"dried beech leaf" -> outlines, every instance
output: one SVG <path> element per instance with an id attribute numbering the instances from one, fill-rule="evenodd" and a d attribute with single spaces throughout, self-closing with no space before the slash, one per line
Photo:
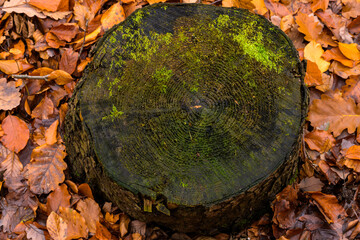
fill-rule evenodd
<path id="1" fill-rule="evenodd" d="M 333 48 L 325 51 L 323 55 L 321 56 L 327 61 L 334 60 L 338 61 L 344 65 L 345 66 L 350 67 L 354 67 L 356 64 L 356 62 L 345 57 L 338 47 L 337 48 Z"/>
<path id="2" fill-rule="evenodd" d="M 58 39 L 60 40 L 64 40 L 68 42 L 70 42 L 76 35 L 79 31 L 79 27 L 77 24 L 73 23 L 65 23 L 61 24 L 52 28 L 51 28 L 50 32 L 57 36 Z"/>
<path id="3" fill-rule="evenodd" d="M 69 0 L 50 0 L 52 1 L 46 0 L 32 0 L 28 1 L 28 3 L 33 6 L 42 10 L 51 11 L 49 12 L 62 11 L 68 11 L 69 9 Z"/>
<path id="4" fill-rule="evenodd" d="M 349 17 L 355 18 L 360 15 L 360 1 L 358 0 L 342 0 L 342 3 L 345 5 L 342 10 L 342 15 L 347 18 L 351 18 Z"/>
<path id="5" fill-rule="evenodd" d="M 321 190 L 324 185 L 325 184 L 321 182 L 319 178 L 313 177 L 309 177 L 311 178 L 306 178 L 302 179 L 299 185 L 299 188 L 304 191 L 306 192 L 311 191 L 321 191 Z"/>
<path id="6" fill-rule="evenodd" d="M 349 78 L 349 76 L 355 75 L 359 75 L 360 73 L 360 64 L 358 64 L 354 67 L 347 67 L 336 61 L 333 61 L 330 66 L 329 70 L 333 72 L 337 75 L 345 79 Z"/>
<path id="7" fill-rule="evenodd" d="M 47 119 L 51 118 L 54 113 L 54 105 L 50 98 L 49 99 L 46 95 L 35 108 L 32 112 L 31 115 L 33 118 L 43 119 Z"/>
<path id="8" fill-rule="evenodd" d="M 125 13 L 123 8 L 119 2 L 113 5 L 102 15 L 101 20 L 101 24 L 104 30 L 106 31 L 108 30 L 115 25 L 125 20 Z"/>
<path id="9" fill-rule="evenodd" d="M 358 76 L 356 77 L 347 79 L 346 82 L 346 86 L 345 84 L 342 88 L 343 96 L 345 99 L 350 97 L 354 99 L 356 103 L 359 103 L 360 101 L 360 77 Z"/>
<path id="10" fill-rule="evenodd" d="M 313 192 L 315 193 L 310 193 L 311 197 L 315 200 L 319 209 L 329 224 L 330 223 L 336 223 L 340 221 L 347 215 L 344 209 L 338 202 L 337 198 L 333 195 L 326 194 L 319 192 Z"/>
<path id="11" fill-rule="evenodd" d="M 31 155 L 31 162 L 27 165 L 28 175 L 27 177 L 31 191 L 37 194 L 46 194 L 55 189 L 58 185 L 64 181 L 65 177 L 63 172 L 67 166 L 63 160 L 66 155 L 65 150 L 65 146 L 61 144 L 50 145 L 44 144 L 34 149 Z"/>
<path id="12" fill-rule="evenodd" d="M 310 16 L 301 12 L 300 11 L 296 17 L 296 22 L 299 26 L 298 31 L 304 34 L 305 34 L 305 40 L 309 41 L 316 40 L 318 39 L 323 29 L 323 27 L 319 22 L 316 17 L 312 16 Z"/>
<path id="13" fill-rule="evenodd" d="M 308 145 L 311 150 L 315 150 L 320 152 L 321 153 L 329 151 L 335 144 L 336 140 L 335 139 L 331 134 L 326 131 L 320 130 L 315 130 L 311 132 L 307 134 L 306 134 L 304 139 L 305 141 Z"/>
<path id="14" fill-rule="evenodd" d="M 68 226 L 67 222 L 62 219 L 57 213 L 53 212 L 51 212 L 51 213 L 48 217 L 46 222 L 46 226 L 51 237 L 55 240 L 67 240 L 67 230 Z"/>
<path id="15" fill-rule="evenodd" d="M 87 183 L 82 183 L 84 184 L 79 185 L 78 190 L 80 195 L 82 195 L 92 199 L 94 199 L 91 188 L 90 187 Z"/>
<path id="16" fill-rule="evenodd" d="M 100 240 L 105 240 L 112 239 L 112 235 L 111 234 L 107 229 L 107 228 L 102 225 L 101 223 L 97 222 L 96 227 L 96 232 L 95 237 Z M 132 240 L 134 240 L 133 238 Z"/>
<path id="17" fill-rule="evenodd" d="M 352 98 L 345 99 L 338 95 L 336 95 L 333 97 L 323 94 L 321 99 L 317 99 L 312 102 L 309 109 L 308 119 L 313 127 L 319 127 L 324 125 L 328 125 L 328 131 L 333 133 L 335 137 L 339 136 L 343 130 L 348 129 L 348 133 L 353 133 L 360 124 L 360 107 L 356 105 Z"/>
<path id="18" fill-rule="evenodd" d="M 322 78 L 322 74 L 317 65 L 317 64 L 311 61 L 307 61 L 307 65 L 305 78 L 304 80 L 306 85 L 310 87 L 313 86 L 318 86 L 323 84 Z"/>
<path id="19" fill-rule="evenodd" d="M 254 12 L 260 15 L 263 15 L 268 12 L 268 10 L 265 5 L 264 0 L 252 0 L 251 2 L 255 7 Z"/>
<path id="20" fill-rule="evenodd" d="M 63 207 L 70 207 L 70 202 L 71 196 L 68 191 L 66 184 L 63 184 L 59 186 L 51 193 L 49 195 L 47 198 L 47 203 L 46 203 L 48 214 L 52 213 L 50 212 L 54 212 L 58 213 L 58 210 L 60 206 Z"/>
<path id="21" fill-rule="evenodd" d="M 358 45 L 355 43 L 348 44 L 339 42 L 339 48 L 343 55 L 352 60 L 360 60 L 360 52 L 357 47 Z"/>
<path id="22" fill-rule="evenodd" d="M 26 123 L 22 120 L 15 116 L 9 115 L 3 120 L 2 124 L 2 128 L 5 134 L 1 139 L 1 141 L 6 148 L 17 153 L 21 151 L 26 145 L 30 136 L 29 133 L 29 129 Z"/>
<path id="23" fill-rule="evenodd" d="M 13 152 L 11 152 L 1 164 L 0 167 L 0 171 L 5 171 L 4 176 L 5 181 L 7 179 L 16 177 L 19 175 L 23 168 L 23 166 L 19 159 L 19 157 Z"/>
<path id="24" fill-rule="evenodd" d="M 28 17 L 32 17 L 36 16 L 39 18 L 46 18 L 46 16 L 35 8 L 29 5 L 26 0 L 11 0 L 9 1 L 5 1 L 3 7 L 2 6 L 2 11 L 9 13 L 15 12 L 16 13 L 22 13 L 28 16 Z"/>
<path id="25" fill-rule="evenodd" d="M 120 236 L 123 237 L 128 233 L 129 223 L 130 223 L 130 219 L 126 214 L 122 214 L 120 217 Z"/>
<path id="26" fill-rule="evenodd" d="M 308 43 L 304 49 L 304 57 L 305 59 L 316 63 L 319 69 L 322 73 L 329 69 L 330 63 L 326 61 L 322 58 L 322 53 L 323 55 L 324 51 L 319 43 L 314 42 L 316 41 L 310 41 L 312 42 Z"/>
<path id="27" fill-rule="evenodd" d="M 45 234 L 44 230 L 41 229 L 36 227 L 34 224 L 29 224 L 27 228 L 25 229 L 26 233 L 27 239 L 38 240 L 46 240 Z"/>
<path id="28" fill-rule="evenodd" d="M 59 64 L 59 69 L 71 74 L 75 71 L 77 64 L 78 59 L 79 57 L 79 53 L 75 52 L 73 49 L 69 48 L 64 51 L 64 52 L 61 56 L 61 58 Z"/>
<path id="29" fill-rule="evenodd" d="M 1 71 L 8 75 L 14 74 L 19 72 L 23 70 L 20 63 L 19 65 L 16 60 L 0 60 L 0 71 Z"/>
<path id="30" fill-rule="evenodd" d="M 50 80 L 54 80 L 58 85 L 64 85 L 72 81 L 73 79 L 70 74 L 62 70 L 56 70 L 49 74 L 48 78 L 49 82 Z"/>
<path id="31" fill-rule="evenodd" d="M 313 0 L 311 6 L 312 11 L 315 12 L 320 9 L 324 11 L 328 8 L 329 0 Z"/>
<path id="32" fill-rule="evenodd" d="M 94 200 L 90 198 L 86 198 L 85 200 L 80 200 L 77 204 L 76 208 L 84 218 L 90 233 L 96 233 L 97 231 L 96 227 L 100 220 L 100 217 L 102 217 L 101 210 L 98 204 Z"/>
<path id="33" fill-rule="evenodd" d="M 45 134 L 46 144 L 51 145 L 56 143 L 57 141 L 57 129 L 59 124 L 59 120 L 56 120 L 56 121 L 52 123 L 50 127 L 45 131 Z"/>
<path id="34" fill-rule="evenodd" d="M 60 206 L 59 209 L 60 214 L 59 214 L 67 223 L 68 224 L 66 233 L 67 239 L 87 238 L 88 234 L 88 229 L 86 225 L 85 219 L 75 210 L 70 208 L 64 208 Z"/>
<path id="35" fill-rule="evenodd" d="M 8 83 L 5 78 L 1 78 L 0 81 L 0 110 L 10 110 L 16 107 L 20 104 L 21 99 L 21 95 L 19 91 L 16 87 L 14 81 L 10 81 Z"/>

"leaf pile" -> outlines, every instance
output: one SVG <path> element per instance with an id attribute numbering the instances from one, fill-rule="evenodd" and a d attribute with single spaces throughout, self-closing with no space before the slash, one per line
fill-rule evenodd
<path id="1" fill-rule="evenodd" d="M 138 8 L 166 0 L 6 0 L 0 0 L 0 143 L 1 198 L 0 239 L 144 239 L 191 239 L 188 235 L 163 231 L 158 227 L 149 226 L 139 220 L 133 220 L 110 203 L 99 205 L 87 184 L 75 183 L 65 177 L 67 165 L 65 161 L 66 150 L 59 133 L 68 107 L 67 103 L 85 67 L 91 60 L 89 52 L 96 41 L 110 28 L 123 20 Z M 242 7 L 264 16 L 284 31 L 293 42 L 301 58 L 307 60 L 307 65 L 305 81 L 310 90 L 311 103 L 306 126 L 303 145 L 303 164 L 296 182 L 279 193 L 272 204 L 273 216 L 265 215 L 244 232 L 232 235 L 216 232 L 213 237 L 191 236 L 198 240 L 219 240 L 248 238 L 263 239 L 355 239 L 360 232 L 359 214 L 360 130 L 360 2 L 356 0 L 214 0 L 202 0 L 202 4 L 213 4 L 226 7 Z M 181 0 L 185 3 L 195 3 L 197 0 Z"/>

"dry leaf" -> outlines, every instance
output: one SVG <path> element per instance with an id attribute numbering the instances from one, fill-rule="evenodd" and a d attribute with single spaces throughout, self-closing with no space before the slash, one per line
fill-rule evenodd
<path id="1" fill-rule="evenodd" d="M 313 192 L 315 193 L 310 193 L 311 197 L 315 200 L 317 204 L 316 204 L 319 209 L 329 224 L 330 223 L 336 223 L 340 221 L 347 215 L 343 207 L 338 203 L 337 198 L 333 195 L 326 194 L 319 192 Z"/>
<path id="2" fill-rule="evenodd" d="M 305 34 L 305 40 L 310 41 L 317 40 L 320 36 L 321 32 L 322 34 L 323 27 L 315 16 L 310 16 L 301 12 L 299 12 L 297 16 L 294 18 L 296 18 L 296 22 L 299 26 L 298 30 L 304 34 Z"/>
<path id="3" fill-rule="evenodd" d="M 324 51 L 319 43 L 314 42 L 316 41 L 311 41 L 311 42 L 307 44 L 304 50 L 304 57 L 305 59 L 316 63 L 319 69 L 322 73 L 329 69 L 330 63 L 326 61 L 322 58 L 322 53 L 323 55 Z"/>
<path id="4" fill-rule="evenodd" d="M 65 146 L 61 144 L 49 145 L 45 144 L 35 148 L 32 152 L 31 157 L 31 162 L 27 165 L 28 175 L 27 177 L 31 191 L 37 194 L 46 194 L 55 189 L 58 185 L 58 184 L 63 182 L 65 178 L 63 171 L 66 169 L 67 165 L 63 160 L 66 155 L 65 150 Z"/>
<path id="5" fill-rule="evenodd" d="M 46 18 L 46 16 L 42 13 L 33 7 L 28 4 L 26 0 L 12 0 L 8 1 L 5 1 L 3 7 L 2 6 L 2 11 L 9 13 L 15 12 L 16 13 L 22 13 L 28 16 L 29 17 L 33 17 L 35 16 L 39 18 Z"/>
<path id="6" fill-rule="evenodd" d="M 80 184 L 78 188 L 79 194 L 83 196 L 85 196 L 89 198 L 94 199 L 91 188 L 90 187 L 87 183 L 82 183 L 84 184 Z"/>
<path id="7" fill-rule="evenodd" d="M 32 112 L 31 115 L 33 118 L 43 119 L 47 119 L 51 118 L 54 113 L 54 105 L 50 98 L 49 99 L 46 95 L 41 101 L 35 108 Z"/>
<path id="8" fill-rule="evenodd" d="M 339 42 L 339 48 L 343 55 L 352 60 L 360 60 L 360 52 L 357 47 L 358 45 L 356 43 L 348 44 Z"/>
<path id="9" fill-rule="evenodd" d="M 340 179 L 340 178 L 337 173 L 334 172 L 330 167 L 326 161 L 322 160 L 320 160 L 318 164 L 318 165 L 320 169 L 324 174 L 327 179 L 331 184 L 336 185 Z"/>
<path id="10" fill-rule="evenodd" d="M 281 17 L 281 18 L 290 14 L 292 13 L 280 2 L 276 0 L 264 0 L 265 6 L 272 12 L 277 16 Z"/>
<path id="11" fill-rule="evenodd" d="M 346 86 L 345 84 L 342 88 L 343 96 L 345 99 L 350 97 L 354 99 L 356 103 L 360 103 L 360 76 L 356 76 L 358 77 L 350 77 L 350 78 L 346 80 Z"/>
<path id="12" fill-rule="evenodd" d="M 86 22 L 90 22 L 94 17 L 95 16 L 95 12 L 92 12 L 89 7 L 82 5 L 80 2 L 76 1 L 73 9 L 75 18 L 75 20 L 79 21 L 79 27 L 85 30 L 86 28 Z"/>
<path id="13" fill-rule="evenodd" d="M 5 180 L 11 178 L 13 178 L 19 176 L 21 171 L 22 171 L 23 167 L 22 163 L 20 161 L 18 156 L 13 152 L 9 153 L 6 158 L 3 162 L 2 161 L 0 167 L 0 171 L 5 171 L 4 174 L 4 178 Z"/>
<path id="14" fill-rule="evenodd" d="M 69 0 L 29 0 L 28 2 L 29 4 L 38 8 L 42 10 L 51 11 L 49 12 L 62 11 L 68 11 L 69 9 Z"/>
<path id="15" fill-rule="evenodd" d="M 254 12 L 260 15 L 263 15 L 268 12 L 268 10 L 265 5 L 264 0 L 252 0 L 251 2 L 255 7 Z"/>
<path id="16" fill-rule="evenodd" d="M 14 74 L 19 72 L 23 70 L 21 64 L 20 64 L 15 60 L 0 60 L 0 71 L 1 71 L 8 75 Z"/>
<path id="17" fill-rule="evenodd" d="M 86 225 L 85 219 L 75 210 L 70 208 L 64 208 L 60 206 L 59 209 L 60 214 L 59 214 L 64 221 L 67 222 L 67 229 L 66 233 L 67 239 L 87 238 L 88 234 L 88 229 Z"/>
<path id="18" fill-rule="evenodd" d="M 59 40 L 59 39 L 56 35 L 51 32 L 47 32 L 45 35 L 45 39 L 49 46 L 53 48 L 57 48 L 56 49 L 66 45 L 66 42 L 64 41 Z"/>
<path id="19" fill-rule="evenodd" d="M 4 78 L 0 78 L 0 110 L 10 110 L 16 107 L 20 104 L 21 96 L 20 98 L 21 95 L 19 91 L 16 87 L 14 81 L 9 81 L 9 82 Z"/>
<path id="20" fill-rule="evenodd" d="M 150 5 L 153 4 L 157 3 L 166 2 L 166 0 L 147 0 L 147 1 Z"/>
<path id="21" fill-rule="evenodd" d="M 54 34 L 59 40 L 64 40 L 68 42 L 70 42 L 76 35 L 79 31 L 79 27 L 77 24 L 73 23 L 64 23 L 62 24 L 61 24 L 52 28 L 51 28 L 50 32 Z"/>
<path id="22" fill-rule="evenodd" d="M 45 134 L 46 144 L 51 145 L 56 143 L 57 141 L 57 129 L 59 124 L 59 120 L 56 120 L 56 121 L 52 123 L 50 127 L 46 130 Z"/>
<path id="23" fill-rule="evenodd" d="M 311 6 L 312 11 L 315 12 L 320 9 L 324 11 L 328 8 L 329 0 L 313 0 Z"/>
<path id="24" fill-rule="evenodd" d="M 300 183 L 299 184 L 299 188 L 304 191 L 306 192 L 313 191 L 321 191 L 321 190 L 324 185 L 325 184 L 321 182 L 319 178 L 313 177 L 309 177 L 311 178 L 306 178 L 302 179 Z"/>
<path id="25" fill-rule="evenodd" d="M 351 18 L 349 17 L 355 18 L 359 16 L 360 14 L 360 1 L 358 0 L 342 0 L 342 2 L 345 6 L 342 9 L 342 15 L 347 18 Z"/>
<path id="26" fill-rule="evenodd" d="M 112 214 L 108 212 L 106 212 L 105 217 L 105 221 L 110 223 L 111 224 L 115 224 L 120 218 L 120 214 Z"/>
<path id="27" fill-rule="evenodd" d="M 38 240 L 46 240 L 45 234 L 44 230 L 41 229 L 36 227 L 34 224 L 30 224 L 26 227 L 25 232 L 26 230 L 26 235 L 27 239 Z"/>
<path id="28" fill-rule="evenodd" d="M 356 62 L 347 58 L 343 55 L 338 47 L 337 48 L 333 48 L 325 51 L 323 55 L 321 56 L 327 61 L 334 60 L 338 61 L 344 65 L 348 67 L 354 67 L 356 64 Z"/>
<path id="29" fill-rule="evenodd" d="M 49 82 L 50 81 L 53 80 L 59 85 L 64 85 L 72 81 L 73 79 L 70 74 L 62 70 L 55 70 L 57 71 L 53 71 L 48 77 Z"/>
<path id="30" fill-rule="evenodd" d="M 47 211 L 49 215 L 51 212 L 55 212 L 58 213 L 59 207 L 70 207 L 70 202 L 71 196 L 68 191 L 66 184 L 61 184 L 63 185 L 58 186 L 53 192 L 48 195 L 47 200 L 46 207 L 47 205 Z"/>
<path id="31" fill-rule="evenodd" d="M 359 75 L 360 73 L 360 64 L 358 64 L 354 67 L 350 68 L 351 67 L 347 67 L 336 61 L 333 61 L 329 69 L 331 71 L 342 78 L 346 79 L 350 77 L 349 76 Z"/>
<path id="32" fill-rule="evenodd" d="M 104 30 L 106 31 L 108 30 L 115 25 L 125 20 L 125 13 L 123 8 L 119 2 L 113 5 L 102 15 L 101 20 L 101 24 Z"/>
<path id="33" fill-rule="evenodd" d="M 101 210 L 99 206 L 94 200 L 90 198 L 86 198 L 85 200 L 80 200 L 77 204 L 76 208 L 84 218 L 90 233 L 96 233 L 97 231 L 96 227 L 99 222 L 100 218 L 101 216 L 102 218 Z"/>
<path id="34" fill-rule="evenodd" d="M 61 56 L 61 58 L 59 64 L 59 69 L 71 74 L 75 71 L 79 57 L 79 53 L 75 52 L 73 49 L 69 48 L 65 50 Z"/>
<path id="35" fill-rule="evenodd" d="M 309 87 L 323 85 L 322 74 L 317 65 L 317 64 L 311 61 L 307 61 L 307 66 L 305 78 L 304 80 L 306 85 Z"/>
<path id="36" fill-rule="evenodd" d="M 130 219 L 126 214 L 122 214 L 120 217 L 120 236 L 123 237 L 128 233 L 128 229 L 130 221 Z"/>
<path id="37" fill-rule="evenodd" d="M 68 226 L 67 222 L 56 213 L 55 212 L 51 212 L 51 213 L 48 217 L 46 222 L 46 226 L 51 237 L 55 240 L 68 240 L 67 235 L 67 228 Z"/>
<path id="38" fill-rule="evenodd" d="M 333 133 L 336 138 L 344 129 L 348 129 L 348 133 L 353 133 L 360 124 L 360 110 L 359 106 L 357 106 L 352 98 L 345 99 L 338 95 L 336 95 L 333 97 L 323 94 L 320 99 L 315 99 L 310 106 L 309 110 L 308 119 L 313 127 L 328 126 L 328 131 Z"/>
<path id="39" fill-rule="evenodd" d="M 9 115 L 3 120 L 2 124 L 2 128 L 4 132 L 5 135 L 1 138 L 1 141 L 6 148 L 17 153 L 21 151 L 26 145 L 28 141 L 30 135 L 29 134 L 29 129 L 26 123 L 22 120 L 15 116 Z"/>
<path id="40" fill-rule="evenodd" d="M 336 141 L 332 134 L 331 134 L 326 131 L 320 130 L 315 130 L 305 135 L 304 139 L 305 141 L 308 145 L 311 150 L 315 150 L 320 152 L 321 153 L 327 152 L 328 151 L 334 146 Z"/>
<path id="41" fill-rule="evenodd" d="M 111 234 L 103 225 L 98 222 L 97 223 L 96 228 L 96 232 L 95 237 L 100 240 L 105 240 L 112 239 L 112 235 Z M 132 240 L 134 240 L 133 238 Z"/>

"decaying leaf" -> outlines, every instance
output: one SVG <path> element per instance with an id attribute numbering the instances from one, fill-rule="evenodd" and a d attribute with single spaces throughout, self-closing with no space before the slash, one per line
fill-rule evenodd
<path id="1" fill-rule="evenodd" d="M 346 86 L 345 84 L 342 88 L 343 96 L 345 99 L 350 97 L 354 99 L 356 103 L 360 103 L 360 77 L 358 76 L 356 77 L 352 77 L 346 80 Z"/>
<path id="2" fill-rule="evenodd" d="M 54 113 L 54 105 L 50 98 L 49 99 L 46 95 L 41 101 L 35 108 L 30 115 L 34 118 L 44 119 L 48 119 L 52 117 Z"/>
<path id="3" fill-rule="evenodd" d="M 3 6 L 2 9 L 4 11 L 10 13 L 14 12 L 17 13 L 23 13 L 30 17 L 34 17 L 35 16 L 39 18 L 46 18 L 46 16 L 38 10 L 35 8 L 29 5 L 26 0 L 11 0 L 9 1 L 5 1 Z"/>
<path id="4" fill-rule="evenodd" d="M 313 191 L 321 191 L 322 188 L 325 184 L 321 182 L 319 178 L 313 177 L 309 177 L 311 178 L 306 178 L 302 179 L 299 185 L 299 188 L 304 191 L 306 192 Z"/>
<path id="5" fill-rule="evenodd" d="M 2 124 L 2 128 L 4 132 L 4 136 L 1 139 L 1 141 L 4 145 L 8 149 L 17 153 L 21 151 L 26 145 L 30 136 L 29 133 L 29 129 L 27 125 L 24 121 L 19 118 L 15 116 L 9 115 L 3 120 Z"/>
<path id="6" fill-rule="evenodd" d="M 29 4 L 38 8 L 42 10 L 51 11 L 49 12 L 62 11 L 68 11 L 69 9 L 69 1 L 67 0 L 50 0 L 52 1 L 44 0 L 29 0 L 28 2 Z"/>
<path id="7" fill-rule="evenodd" d="M 46 226 L 48 230 L 51 237 L 55 240 L 67 240 L 67 222 L 65 222 L 63 218 L 60 217 L 57 213 L 53 212 L 51 212 L 51 213 L 48 217 L 46 222 Z"/>
<path id="8" fill-rule="evenodd" d="M 99 206 L 94 200 L 90 198 L 86 198 L 85 200 L 80 200 L 77 204 L 76 208 L 84 218 L 90 233 L 96 233 L 97 231 L 96 227 L 99 222 L 100 218 L 101 216 L 102 218 L 101 210 Z"/>
<path id="9" fill-rule="evenodd" d="M 13 178 L 19 175 L 23 168 L 23 166 L 19 159 L 19 157 L 13 152 L 12 151 L 0 165 L 0 171 L 5 171 L 4 174 L 4 178 L 5 180 L 11 178 Z"/>
<path id="10" fill-rule="evenodd" d="M 79 59 L 79 54 L 72 49 L 70 48 L 66 49 L 65 50 L 61 56 L 61 58 L 59 64 L 59 69 L 71 74 L 75 71 L 77 65 L 78 57 Z"/>
<path id="11" fill-rule="evenodd" d="M 60 70 L 56 70 L 56 71 L 51 72 L 48 77 L 48 80 L 53 80 L 59 85 L 64 85 L 72 81 L 73 79 L 70 74 L 64 71 Z"/>
<path id="12" fill-rule="evenodd" d="M 51 145 L 44 144 L 36 148 L 32 151 L 31 158 L 31 162 L 26 166 L 28 171 L 27 177 L 31 191 L 37 194 L 46 194 L 53 190 L 57 187 L 59 183 L 63 182 L 65 178 L 63 171 L 66 169 L 67 165 L 63 160 L 66 155 L 65 150 L 65 146 L 61 144 L 57 144 Z"/>
<path id="13" fill-rule="evenodd" d="M 319 192 L 315 192 L 310 194 L 311 196 L 315 201 L 317 206 L 329 224 L 330 223 L 336 223 L 340 221 L 347 215 L 344 209 L 338 202 L 337 198 L 333 195 L 326 194 Z"/>
<path id="14" fill-rule="evenodd" d="M 21 96 L 20 98 L 21 95 L 19 91 L 16 87 L 14 81 L 11 81 L 7 82 L 6 78 L 1 78 L 0 81 L 0 110 L 10 110 L 16 107 L 20 104 Z"/>

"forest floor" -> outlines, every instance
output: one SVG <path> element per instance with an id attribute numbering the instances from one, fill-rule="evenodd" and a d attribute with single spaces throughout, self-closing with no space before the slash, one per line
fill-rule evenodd
<path id="1" fill-rule="evenodd" d="M 103 203 L 93 197 L 89 184 L 73 182 L 65 177 L 67 165 L 65 161 L 66 151 L 60 133 L 70 97 L 85 67 L 91 60 L 90 51 L 99 38 L 111 27 L 121 22 L 135 10 L 165 0 L 8 0 L 0 0 L 0 143 L 1 198 L 0 239 L 124 239 L 128 240 L 157 239 L 185 239 L 208 240 L 249 239 L 356 239 L 360 232 L 360 201 L 358 196 L 360 185 L 360 0 L 205 0 L 200 3 L 226 7 L 241 7 L 263 16 L 283 30 L 293 42 L 301 59 L 307 60 L 307 65 L 305 81 L 310 93 L 310 106 L 303 137 L 302 164 L 296 181 L 279 193 L 271 205 L 273 212 L 267 214 L 240 233 L 214 233 L 207 236 L 189 235 L 174 232 L 133 219 L 109 202 Z M 194 3 L 198 0 L 181 0 L 185 3 Z"/>

